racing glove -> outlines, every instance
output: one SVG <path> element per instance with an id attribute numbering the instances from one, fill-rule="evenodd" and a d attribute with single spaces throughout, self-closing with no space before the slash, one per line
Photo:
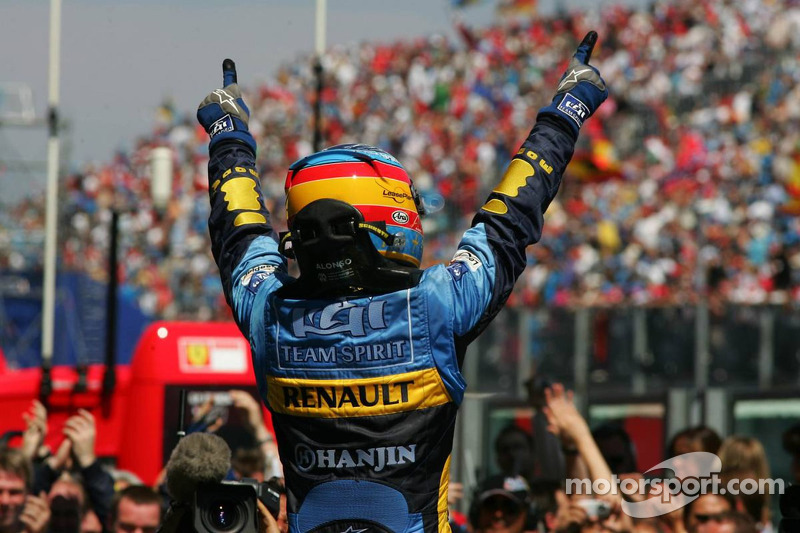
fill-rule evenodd
<path id="1" fill-rule="evenodd" d="M 537 119 L 546 116 L 552 116 L 562 123 L 567 124 L 577 138 L 581 126 L 599 107 L 608 96 L 606 85 L 599 72 L 596 68 L 588 64 L 597 39 L 596 31 L 591 31 L 583 38 L 560 81 L 555 96 L 550 104 L 540 109 Z"/>
<path id="2" fill-rule="evenodd" d="M 256 151 L 256 143 L 249 131 L 248 126 L 250 112 L 242 98 L 240 89 L 237 83 L 237 76 L 234 62 L 226 58 L 223 63 L 223 82 L 224 88 L 215 90 L 208 94 L 198 107 L 197 118 L 199 122 L 210 136 L 209 150 L 211 151 L 219 142 L 231 140 L 242 143 L 250 147 L 255 155 Z"/>

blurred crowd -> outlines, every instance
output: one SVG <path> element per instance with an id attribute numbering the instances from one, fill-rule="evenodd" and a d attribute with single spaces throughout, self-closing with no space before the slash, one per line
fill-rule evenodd
<path id="1" fill-rule="evenodd" d="M 783 303 L 800 301 L 800 92 L 799 88 L 800 8 L 795 0 L 659 0 L 642 9 L 610 5 L 584 12 L 509 17 L 488 27 L 469 27 L 455 17 L 456 39 L 434 36 L 396 42 L 334 45 L 323 55 L 322 134 L 326 146 L 346 142 L 370 143 L 395 154 L 409 171 L 432 214 L 425 219 L 425 266 L 449 260 L 460 236 L 534 122 L 537 110 L 549 100 L 578 38 L 595 28 L 601 38 L 592 60 L 610 86 L 610 98 L 584 129 L 560 193 L 548 211 L 542 243 L 529 249 L 529 264 L 510 299 L 511 306 L 687 305 L 706 294 L 714 303 Z M 228 317 L 210 252 L 207 228 L 207 136 L 189 111 L 164 104 L 158 111 L 153 131 L 138 140 L 130 153 L 115 154 L 108 162 L 89 164 L 64 179 L 60 203 L 60 265 L 105 280 L 111 207 L 121 210 L 121 278 L 126 296 L 137 301 L 145 313 L 162 318 L 211 319 Z M 284 64 L 267 82 L 243 86 L 251 114 L 250 127 L 259 144 L 258 165 L 275 226 L 284 230 L 283 184 L 288 164 L 312 151 L 315 81 L 311 56 Z M 43 228 L 43 198 L 31 198 L 0 213 L 0 270 L 29 271 L 42 267 L 42 246 L 24 246 L 24 236 Z M 157 146 L 171 147 L 174 159 L 173 194 L 165 206 L 155 206 L 150 196 L 150 151 Z"/>
<path id="2" fill-rule="evenodd" d="M 736 434 L 723 438 L 708 426 L 691 427 L 672 435 L 660 465 L 641 465 L 637 455 L 638 444 L 621 425 L 610 422 L 591 428 L 574 404 L 571 392 L 556 382 L 530 401 L 535 413 L 530 421 L 512 420 L 493 437 L 491 465 L 473 464 L 477 480 L 469 484 L 449 475 L 449 519 L 454 533 L 590 533 L 594 532 L 641 533 L 769 533 L 773 531 L 796 531 L 797 522 L 782 522 L 789 507 L 781 503 L 782 514 L 776 513 L 778 496 L 791 484 L 800 482 L 800 423 L 788 428 L 783 435 L 783 449 L 792 459 L 792 473 L 778 485 L 758 483 L 771 480 L 770 461 L 760 440 Z M 0 444 L 0 533 L 153 533 L 157 531 L 188 533 L 198 529 L 193 523 L 195 495 L 217 490 L 205 482 L 252 480 L 270 489 L 272 498 L 262 497 L 260 532 L 287 533 L 287 491 L 272 434 L 266 427 L 260 403 L 246 391 L 230 390 L 231 408 L 241 410 L 245 424 L 234 427 L 216 415 L 213 400 L 194 413 L 192 422 L 156 479 L 144 482 L 136 471 L 119 469 L 111 457 L 98 457 L 95 451 L 98 437 L 93 414 L 80 408 L 59 427 L 48 418 L 48 410 L 36 399 L 21 416 L 19 433 L 4 435 Z M 692 489 L 688 483 L 714 475 L 729 490 L 727 494 L 708 484 Z M 792 504 L 800 510 L 800 496 Z M 754 482 L 755 490 L 744 489 Z"/>
<path id="3" fill-rule="evenodd" d="M 145 484 L 137 471 L 117 468 L 113 458 L 98 457 L 96 453 L 98 434 L 94 416 L 88 409 L 78 409 L 59 427 L 49 419 L 47 407 L 35 399 L 19 421 L 25 429 L 4 434 L 0 443 L 0 533 L 154 533 L 162 523 L 164 515 L 175 496 L 172 492 L 188 485 L 185 479 L 171 480 L 167 465 L 152 483 Z M 217 481 L 250 478 L 268 485 L 284 497 L 273 517 L 286 533 L 285 489 L 282 478 L 282 469 L 271 432 L 267 429 L 260 402 L 245 390 L 226 391 L 228 407 L 241 412 L 242 424 L 230 424 L 223 420 L 220 409 L 211 399 L 193 411 L 186 433 L 213 434 L 224 450 L 227 473 Z M 195 462 L 219 462 L 220 458 L 200 457 Z M 141 446 L 152 446 L 152 453 L 161 453 L 153 443 L 142 442 Z M 190 532 L 192 528 L 171 530 L 177 532 Z M 59 443 L 51 448 L 45 441 Z M 60 433 L 57 439 L 50 438 L 54 432 Z"/>

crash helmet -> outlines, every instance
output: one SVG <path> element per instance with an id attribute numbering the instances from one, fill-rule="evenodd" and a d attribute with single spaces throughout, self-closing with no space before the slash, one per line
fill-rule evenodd
<path id="1" fill-rule="evenodd" d="M 314 262 L 314 269 L 347 260 L 347 236 L 359 234 L 355 240 L 362 248 L 371 246 L 370 254 L 376 252 L 385 259 L 402 266 L 416 268 L 420 266 L 423 247 L 423 234 L 420 217 L 423 213 L 422 204 L 408 174 L 396 158 L 380 148 L 363 144 L 340 144 L 302 158 L 290 166 L 285 183 L 287 218 L 289 232 L 281 237 L 282 250 L 286 249 L 287 241 L 292 241 L 291 247 L 296 251 L 306 243 L 315 243 L 313 248 L 306 247 L 304 255 L 314 257 L 317 251 L 325 254 L 325 263 Z M 302 261 L 298 258 L 301 274 L 304 268 Z M 320 232 L 325 234 L 325 238 L 320 240 Z"/>

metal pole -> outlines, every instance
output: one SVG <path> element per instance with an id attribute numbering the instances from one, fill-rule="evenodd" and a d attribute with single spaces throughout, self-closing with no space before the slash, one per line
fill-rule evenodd
<path id="1" fill-rule="evenodd" d="M 709 307 L 706 299 L 702 298 L 698 303 L 696 308 L 695 333 L 695 387 L 698 393 L 702 393 L 707 388 L 709 379 L 709 370 L 711 362 L 709 331 L 710 326 Z"/>
<path id="2" fill-rule="evenodd" d="M 632 387 L 634 394 L 641 395 L 647 393 L 647 376 L 644 370 L 648 358 L 647 323 L 647 317 L 645 307 L 637 306 L 632 309 L 633 329 L 633 337 L 632 341 L 634 366 L 632 380 Z"/>
<path id="3" fill-rule="evenodd" d="M 528 308 L 521 308 L 516 314 L 518 330 L 517 332 L 520 349 L 519 357 L 517 363 L 517 378 L 515 395 L 519 394 L 519 391 L 524 391 L 522 395 L 527 395 L 526 384 L 530 378 L 531 380 L 535 372 L 533 361 L 534 356 L 532 348 L 530 326 L 533 314 Z"/>
<path id="4" fill-rule="evenodd" d="M 759 331 L 760 335 L 759 350 L 759 362 L 758 366 L 759 370 L 759 388 L 764 389 L 768 389 L 772 384 L 774 372 L 774 358 L 775 310 L 770 306 L 765 306 L 760 310 L 759 319 Z"/>
<path id="5" fill-rule="evenodd" d="M 314 70 L 316 81 L 316 95 L 314 105 L 314 126 L 313 147 L 316 152 L 322 149 L 322 126 L 321 103 L 323 84 L 323 69 L 321 59 L 326 47 L 325 43 L 326 39 L 326 0 L 317 0 L 316 7 L 315 46 L 315 51 Z"/>
<path id="6" fill-rule="evenodd" d="M 315 51 L 318 58 L 324 53 L 326 45 L 326 30 L 327 14 L 326 12 L 327 0 L 317 0 L 316 5 L 315 32 Z"/>
<path id="7" fill-rule="evenodd" d="M 116 351 L 117 329 L 117 318 L 118 304 L 117 300 L 118 284 L 118 245 L 119 223 L 119 213 L 116 208 L 112 208 L 111 215 L 111 224 L 109 238 L 109 248 L 108 263 L 109 277 L 106 298 L 106 328 L 104 372 L 103 386 L 102 390 L 104 398 L 108 399 L 114 390 L 116 382 Z"/>
<path id="8" fill-rule="evenodd" d="M 58 118 L 60 63 L 61 0 L 50 0 L 50 24 L 48 126 L 49 130 L 46 193 L 45 241 L 43 295 L 42 344 L 41 343 L 42 371 L 41 396 L 46 399 L 51 391 L 50 370 L 52 365 L 56 282 L 57 210 L 59 157 Z"/>
<path id="9" fill-rule="evenodd" d="M 186 411 L 187 389 L 183 388 L 179 392 L 179 410 L 178 423 L 177 436 L 179 441 L 182 438 L 186 435 L 186 431 L 185 416 Z"/>
<path id="10" fill-rule="evenodd" d="M 590 366 L 592 334 L 591 327 L 591 311 L 587 308 L 581 308 L 576 310 L 575 315 L 575 333 L 573 370 L 574 374 L 574 397 L 576 406 L 585 414 L 588 414 L 588 389 Z"/>

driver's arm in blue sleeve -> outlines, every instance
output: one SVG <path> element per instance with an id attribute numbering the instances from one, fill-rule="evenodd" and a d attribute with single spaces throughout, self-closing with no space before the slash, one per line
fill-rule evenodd
<path id="1" fill-rule="evenodd" d="M 249 338 L 252 307 L 257 292 L 277 283 L 277 275 L 286 271 L 285 260 L 278 251 L 278 245 L 263 198 L 259 177 L 255 165 L 256 143 L 249 130 L 249 110 L 238 87 L 235 63 L 227 58 L 223 63 L 223 88 L 211 91 L 198 106 L 197 119 L 209 135 L 209 194 L 211 206 L 209 225 L 213 256 L 219 268 L 225 297 L 243 334 Z"/>
<path id="2" fill-rule="evenodd" d="M 213 255 L 219 268 L 225 296 L 234 313 L 234 318 L 244 334 L 248 336 L 252 304 L 258 289 L 277 282 L 276 275 L 286 273 L 286 259 L 279 253 L 276 235 L 270 223 L 270 216 L 264 204 L 259 178 L 255 168 L 254 155 L 248 146 L 235 142 L 217 144 L 211 151 L 209 163 L 209 191 L 211 206 L 209 225 Z"/>
<path id="3" fill-rule="evenodd" d="M 456 307 L 454 331 L 458 341 L 464 346 L 476 337 L 502 308 L 526 265 L 526 247 L 541 240 L 544 214 L 558 191 L 562 177 L 571 158 L 581 125 L 602 103 L 608 95 L 605 83 L 595 68 L 588 64 L 597 36 L 596 32 L 589 32 L 579 46 L 560 82 L 552 103 L 540 110 L 534 127 L 508 166 L 502 179 L 473 219 L 472 228 L 466 232 L 449 268 L 454 290 Z"/>

